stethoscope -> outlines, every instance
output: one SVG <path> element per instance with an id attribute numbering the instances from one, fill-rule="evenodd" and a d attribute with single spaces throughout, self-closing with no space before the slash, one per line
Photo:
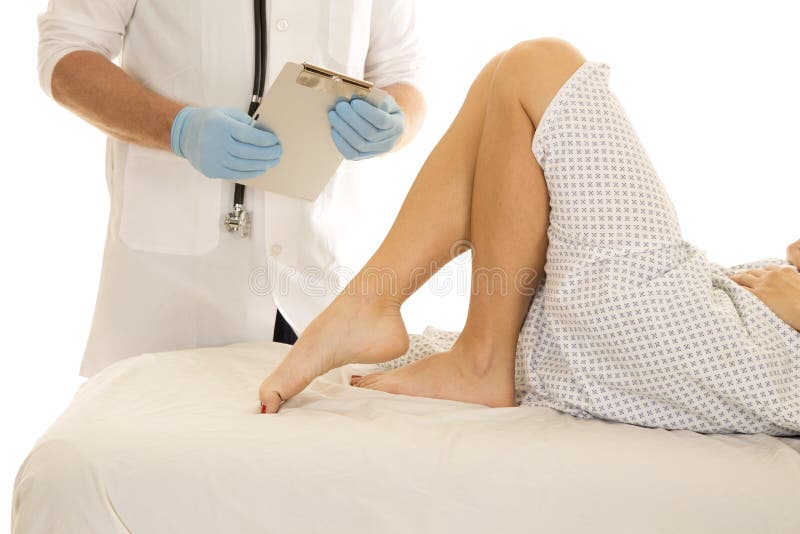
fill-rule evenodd
<path id="1" fill-rule="evenodd" d="M 255 33 L 254 62 L 254 77 L 252 95 L 248 113 L 253 120 L 258 120 L 257 112 L 264 95 L 267 75 L 266 66 L 268 33 L 266 0 L 253 0 L 254 12 Z M 233 211 L 225 215 L 224 226 L 230 233 L 236 233 L 243 238 L 250 237 L 252 216 L 244 207 L 245 186 L 237 183 L 234 190 Z"/>

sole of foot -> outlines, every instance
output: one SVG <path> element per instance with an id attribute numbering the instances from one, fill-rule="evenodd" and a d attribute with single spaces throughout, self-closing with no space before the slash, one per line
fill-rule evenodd
<path id="1" fill-rule="evenodd" d="M 314 379 L 332 369 L 351 363 L 381 363 L 398 357 L 408 350 L 409 339 L 398 305 L 356 296 L 341 295 L 311 323 L 276 369 L 262 384 L 259 390 L 259 397 L 264 406 L 262 413 L 276 413 L 284 402 L 299 393 Z"/>

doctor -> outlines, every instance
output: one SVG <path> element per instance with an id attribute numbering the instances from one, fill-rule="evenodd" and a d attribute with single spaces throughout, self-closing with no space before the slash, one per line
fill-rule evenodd
<path id="1" fill-rule="evenodd" d="M 270 86 L 286 61 L 306 61 L 370 81 L 389 92 L 397 103 L 375 108 L 362 102 L 341 105 L 328 117 L 335 143 L 347 160 L 315 203 L 246 188 L 243 204 L 252 215 L 252 232 L 246 239 L 223 228 L 224 215 L 232 211 L 235 179 L 255 175 L 280 163 L 280 140 L 270 132 L 250 125 L 246 112 L 252 99 L 255 53 L 253 0 L 51 0 L 47 11 L 40 16 L 39 71 L 42 88 L 58 102 L 109 134 L 106 156 L 106 174 L 110 197 L 110 213 L 102 272 L 93 323 L 80 375 L 90 376 L 119 359 L 149 352 L 273 339 L 290 343 L 331 300 L 339 286 L 337 252 L 347 239 L 344 229 L 359 218 L 355 177 L 359 160 L 396 149 L 413 139 L 424 117 L 424 99 L 417 88 L 422 60 L 415 29 L 415 3 L 410 0 L 262 0 L 266 15 L 266 82 Z M 111 61 L 121 53 L 120 69 Z"/>

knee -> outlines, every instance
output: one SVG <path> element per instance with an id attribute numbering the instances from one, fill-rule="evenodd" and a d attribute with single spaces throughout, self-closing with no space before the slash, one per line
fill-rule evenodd
<path id="1" fill-rule="evenodd" d="M 508 50 L 504 50 L 493 57 L 483 68 L 476 80 L 483 80 L 488 83 L 493 79 Z"/>
<path id="2" fill-rule="evenodd" d="M 485 102 L 500 63 L 506 52 L 503 51 L 492 58 L 482 69 L 471 85 L 467 100 L 472 99 L 481 102 Z"/>
<path id="3" fill-rule="evenodd" d="M 574 45 L 562 39 L 547 37 L 520 42 L 511 48 L 503 54 L 503 61 L 504 67 L 508 67 L 518 72 L 529 72 L 541 75 L 541 71 L 546 69 L 563 70 L 579 66 L 586 60 Z"/>
<path id="4" fill-rule="evenodd" d="M 580 64 L 585 60 L 576 47 L 562 39 L 547 37 L 523 41 L 495 55 L 484 67 L 478 78 L 494 79 L 500 73 L 500 81 L 507 79 L 512 75 L 516 78 L 526 74 L 535 74 L 542 77 L 542 70 L 567 65 Z"/>
<path id="5" fill-rule="evenodd" d="M 514 98 L 518 100 L 536 127 L 544 111 L 553 97 L 566 80 L 584 63 L 585 59 L 577 48 L 565 41 L 553 38 L 542 38 L 519 43 L 504 53 L 497 67 L 493 87 L 499 97 L 506 99 Z"/>

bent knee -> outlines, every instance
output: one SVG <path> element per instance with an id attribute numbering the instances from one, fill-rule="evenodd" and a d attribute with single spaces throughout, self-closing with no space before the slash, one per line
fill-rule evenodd
<path id="1" fill-rule="evenodd" d="M 522 104 L 535 126 L 537 126 L 542 114 L 560 87 L 586 60 L 578 49 L 564 40 L 553 38 L 542 38 L 522 42 L 514 46 L 504 54 L 498 66 L 495 80 L 503 89 L 503 94 L 507 96 L 513 94 Z"/>
<path id="2" fill-rule="evenodd" d="M 507 51 L 504 56 L 505 61 L 517 67 L 526 66 L 540 69 L 545 68 L 569 68 L 580 65 L 586 60 L 579 50 L 569 42 L 558 38 L 546 37 L 520 42 Z"/>

